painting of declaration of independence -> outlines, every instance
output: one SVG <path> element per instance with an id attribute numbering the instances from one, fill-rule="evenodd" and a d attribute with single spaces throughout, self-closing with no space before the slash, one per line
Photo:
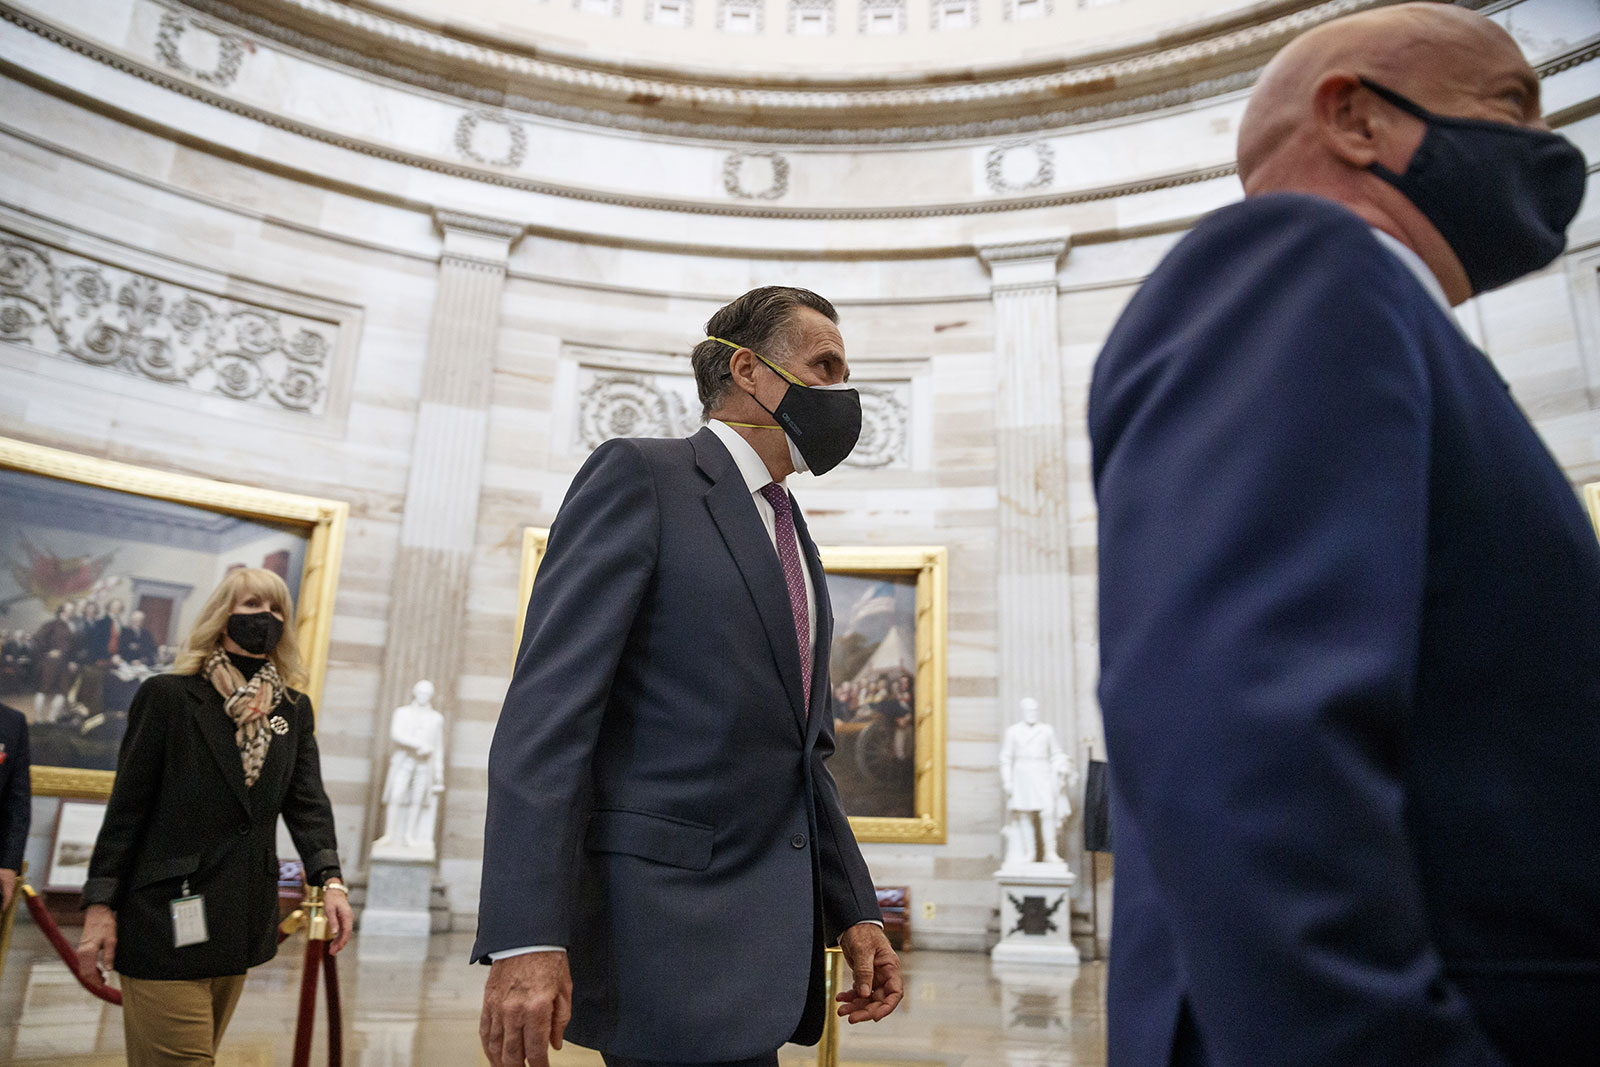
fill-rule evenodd
<path id="1" fill-rule="evenodd" d="M 835 629 L 830 660 L 837 752 L 829 764 L 838 784 L 845 813 L 853 817 L 916 817 L 916 574 L 873 576 L 829 573 L 828 586 L 835 617 Z"/>
<path id="2" fill-rule="evenodd" d="M 215 584 L 228 572 L 239 567 L 263 567 L 281 575 L 298 598 L 306 548 L 306 532 L 107 488 L 74 483 L 18 470 L 0 469 L 0 700 L 29 716 L 32 765 L 89 770 L 114 770 L 130 702 L 142 680 L 172 665 L 179 645 Z"/>

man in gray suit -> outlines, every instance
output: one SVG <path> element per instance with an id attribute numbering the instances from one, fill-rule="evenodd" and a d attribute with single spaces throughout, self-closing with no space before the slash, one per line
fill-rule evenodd
<path id="1" fill-rule="evenodd" d="M 854 989 L 840 995 L 839 1014 L 857 1022 L 887 1017 L 902 997 L 898 961 L 883 932 L 874 889 L 824 761 L 834 749 L 828 663 L 833 624 L 821 561 L 784 479 L 796 469 L 824 473 L 848 456 L 860 432 L 860 410 L 831 303 L 806 290 L 771 286 L 747 293 L 713 315 L 692 359 L 707 426 L 689 439 L 607 441 L 584 464 L 558 513 L 528 610 L 521 649 L 491 750 L 479 931 L 472 959 L 492 963 L 479 1030 L 495 1067 L 543 1066 L 565 1036 L 602 1052 L 609 1067 L 775 1067 L 781 1043 L 816 1043 L 826 1017 L 823 948 L 838 939 L 854 971 Z"/>

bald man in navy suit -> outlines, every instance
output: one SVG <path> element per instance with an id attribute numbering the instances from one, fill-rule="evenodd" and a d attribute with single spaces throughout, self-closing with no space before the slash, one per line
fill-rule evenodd
<path id="1" fill-rule="evenodd" d="M 1263 73 L 1240 128 L 1239 168 L 1247 199 L 1204 220 L 1164 260 L 1119 320 L 1095 368 L 1089 409 L 1100 522 L 1101 695 L 1111 766 L 1118 869 L 1108 998 L 1110 1067 L 1568 1067 L 1600 1061 L 1600 545 L 1572 487 L 1486 357 L 1459 329 L 1450 306 L 1543 266 L 1558 256 L 1585 187 L 1584 157 L 1543 123 L 1537 79 L 1511 38 L 1490 20 L 1451 5 L 1408 4 L 1334 21 L 1292 42 Z"/>

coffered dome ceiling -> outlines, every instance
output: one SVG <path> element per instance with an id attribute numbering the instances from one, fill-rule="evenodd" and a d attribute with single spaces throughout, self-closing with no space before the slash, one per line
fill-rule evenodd
<path id="1" fill-rule="evenodd" d="M 1307 27 L 1381 0 L 874 0 L 189 0 L 189 6 L 333 60 L 489 106 L 570 120 L 679 136 L 801 142 L 927 141 L 1056 128 L 1175 105 L 1245 87 L 1274 50 Z"/>

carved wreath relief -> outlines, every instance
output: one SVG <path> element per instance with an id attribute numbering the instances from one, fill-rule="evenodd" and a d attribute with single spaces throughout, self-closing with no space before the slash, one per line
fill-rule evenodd
<path id="1" fill-rule="evenodd" d="M 245 55 L 245 42 L 236 36 L 218 33 L 193 20 L 168 10 L 161 17 L 155 41 L 155 50 L 162 63 L 181 74 L 220 88 L 226 88 L 237 78 Z M 209 44 L 215 51 L 215 63 L 208 69 L 197 68 L 185 59 L 181 38 L 191 29 L 196 33 L 191 39 L 190 53 L 206 50 Z"/>
<path id="2" fill-rule="evenodd" d="M 593 370 L 589 384 L 579 392 L 577 430 L 579 446 L 587 452 L 614 437 L 682 437 L 692 435 L 701 425 L 693 378 L 682 374 L 648 374 Z M 861 395 L 863 414 L 862 437 L 844 465 L 864 469 L 909 465 L 909 407 L 902 394 L 909 390 L 902 382 L 871 385 L 856 383 Z"/>
<path id="3" fill-rule="evenodd" d="M 0 340 L 25 345 L 38 352 L 197 391 L 314 415 L 323 411 L 336 326 L 202 292 L 0 232 Z"/>

